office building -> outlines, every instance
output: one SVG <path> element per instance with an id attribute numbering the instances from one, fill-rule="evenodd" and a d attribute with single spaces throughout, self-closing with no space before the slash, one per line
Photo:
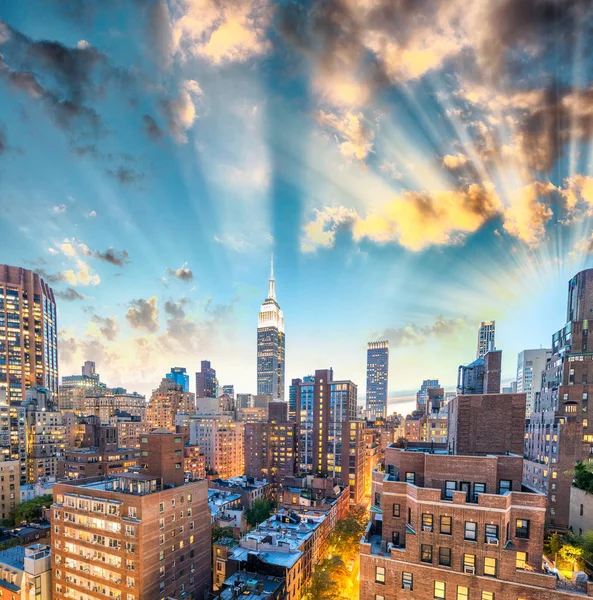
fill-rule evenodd
<path id="1" fill-rule="evenodd" d="M 303 381 L 304 379 L 296 378 L 291 380 L 291 383 L 289 387 L 289 396 L 288 405 L 289 421 L 296 421 L 296 415 L 297 393 L 298 387 Z M 308 376 L 308 383 L 314 381 L 314 378 L 312 376 Z"/>
<path id="2" fill-rule="evenodd" d="M 427 409 L 428 403 L 429 389 L 436 389 L 440 387 L 438 379 L 427 379 L 423 381 L 420 389 L 416 395 L 416 408 L 417 412 L 426 413 L 431 411 Z"/>
<path id="3" fill-rule="evenodd" d="M 201 363 L 201 370 L 196 373 L 196 398 L 216 398 L 218 395 L 218 381 L 216 377 L 216 370 L 211 367 L 210 361 L 204 360 Z"/>
<path id="4" fill-rule="evenodd" d="M 524 484 L 530 488 L 545 493 L 548 497 L 547 523 L 555 527 L 567 527 L 569 522 L 569 500 L 572 474 L 576 460 L 588 460 L 593 446 L 593 434 L 589 425 L 593 425 L 593 412 L 589 413 L 589 386 L 593 384 L 593 356 L 588 344 L 588 333 L 589 319 L 593 312 L 593 268 L 579 273 L 568 282 L 567 324 L 552 336 L 552 355 L 543 372 L 541 391 L 535 395 L 533 411 L 528 419 L 525 440 Z"/>
<path id="5" fill-rule="evenodd" d="M 484 358 L 485 354 L 496 349 L 495 342 L 495 321 L 488 321 L 484 322 L 481 322 L 478 332 L 478 338 L 476 358 Z"/>
<path id="6" fill-rule="evenodd" d="M 196 409 L 196 404 L 194 394 L 190 392 L 184 392 L 181 385 L 175 383 L 172 379 L 164 378 L 158 388 L 154 390 L 148 403 L 146 413 L 146 418 L 151 427 L 156 428 L 164 428 L 175 432 L 175 418 L 178 413 L 189 414 L 194 414 Z"/>
<path id="7" fill-rule="evenodd" d="M 0 386 L 7 389 L 7 400 L 9 404 L 25 400 L 27 388 L 41 386 L 56 394 L 58 393 L 58 367 L 56 306 L 53 291 L 40 276 L 27 269 L 0 264 Z"/>
<path id="8" fill-rule="evenodd" d="M 267 298 L 262 303 L 258 318 L 257 343 L 257 393 L 271 395 L 273 399 L 284 400 L 285 376 L 285 344 L 284 317 L 276 298 L 275 283 L 272 259 Z"/>
<path id="9" fill-rule="evenodd" d="M 529 416 L 534 409 L 535 395 L 541 391 L 542 375 L 546 367 L 547 362 L 551 357 L 552 353 L 551 349 L 541 349 L 524 350 L 518 354 L 516 385 L 516 391 L 520 393 L 526 393 L 526 415 Z"/>
<path id="10" fill-rule="evenodd" d="M 350 486 L 351 500 L 355 503 L 360 503 L 364 495 L 365 458 L 364 421 L 357 420 L 357 387 L 352 381 L 334 381 L 332 369 L 316 370 L 313 381 L 307 378 L 297 385 L 296 420 L 299 432 L 299 453 L 298 468 L 300 472 L 334 477 L 340 480 L 344 486 Z"/>
<path id="11" fill-rule="evenodd" d="M 27 547 L 17 546 L 0 552 L 0 597 L 4 600 L 52 600 L 51 547 L 41 544 L 33 544 Z"/>
<path id="12" fill-rule="evenodd" d="M 100 378 L 95 369 L 95 363 L 91 361 L 86 361 L 82 367 L 81 371 L 81 375 L 64 376 L 59 387 L 58 398 L 58 407 L 60 411 L 72 411 L 76 410 L 80 413 L 84 408 L 84 399 L 87 393 L 96 390 L 105 390 L 106 385 L 100 381 Z"/>
<path id="13" fill-rule="evenodd" d="M 185 368 L 181 367 L 173 367 L 170 372 L 166 374 L 166 378 L 173 380 L 176 384 L 181 386 L 183 392 L 189 392 L 189 376 L 187 373 Z"/>
<path id="14" fill-rule="evenodd" d="M 388 341 L 368 342 L 367 353 L 366 403 L 366 416 L 369 421 L 380 421 L 384 420 L 387 414 L 388 386 L 389 356 L 389 346 Z"/>
<path id="15" fill-rule="evenodd" d="M 151 600 L 157 598 L 167 598 L 203 600 L 210 584 L 211 564 L 210 541 L 211 537 L 207 485 L 205 480 L 184 484 L 183 469 L 183 436 L 161 429 L 146 435 L 141 442 L 142 465 L 139 473 L 124 473 L 105 479 L 84 479 L 77 482 L 59 483 L 54 486 L 54 503 L 51 508 L 53 569 L 53 599 L 82 598 L 86 600 L 103 600 L 108 597 L 124 600 Z"/>
<path id="16" fill-rule="evenodd" d="M 235 399 L 234 385 L 230 384 L 231 385 L 223 385 L 222 388 L 222 395 L 226 395 L 234 401 Z"/>

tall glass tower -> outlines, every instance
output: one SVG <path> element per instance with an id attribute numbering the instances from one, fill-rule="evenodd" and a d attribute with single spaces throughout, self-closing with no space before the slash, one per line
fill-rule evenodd
<path id="1" fill-rule="evenodd" d="M 371 421 L 381 420 L 385 418 L 387 410 L 388 388 L 389 346 L 388 341 L 380 341 L 368 343 L 367 356 L 367 376 L 366 399 L 366 407 L 367 419 Z"/>
<path id="2" fill-rule="evenodd" d="M 285 376 L 285 344 L 284 321 L 283 313 L 276 299 L 275 284 L 272 256 L 271 269 L 267 297 L 262 304 L 259 314 L 257 336 L 257 394 L 271 394 L 274 399 L 284 400 Z"/>

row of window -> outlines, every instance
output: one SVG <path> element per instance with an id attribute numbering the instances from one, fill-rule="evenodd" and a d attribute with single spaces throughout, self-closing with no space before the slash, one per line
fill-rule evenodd
<path id="1" fill-rule="evenodd" d="M 446 583 L 444 582 L 435 580 L 433 584 L 433 597 L 436 599 L 446 599 Z M 413 574 L 408 572 L 402 572 L 401 589 L 412 591 L 413 589 Z M 469 588 L 466 586 L 456 585 L 456 600 L 469 600 Z M 494 592 L 483 590 L 481 590 L 481 600 L 495 600 Z M 375 600 L 385 600 L 385 596 L 376 594 L 375 596 Z M 377 569 L 383 569 L 383 582 L 377 581 L 380 583 L 384 583 L 384 568 L 378 566 Z"/>
<path id="2" fill-rule="evenodd" d="M 462 557 L 461 568 L 464 572 L 474 574 L 476 573 L 476 555 L 464 553 Z M 439 547 L 438 552 L 438 562 L 439 566 L 452 567 L 452 549 L 449 547 Z M 429 564 L 433 564 L 433 545 L 421 544 L 420 555 L 420 561 Z M 490 558 L 486 557 L 484 560 L 484 575 L 496 576 L 496 572 L 497 563 L 495 558 Z M 516 553 L 516 569 L 525 569 L 527 562 L 527 553 L 520 551 Z"/>

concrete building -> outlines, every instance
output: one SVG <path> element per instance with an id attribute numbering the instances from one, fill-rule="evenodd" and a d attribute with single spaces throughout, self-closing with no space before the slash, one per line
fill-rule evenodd
<path id="1" fill-rule="evenodd" d="M 589 413 L 589 389 L 593 382 L 593 356 L 588 345 L 588 333 L 589 319 L 593 311 L 593 268 L 579 273 L 568 282 L 567 324 L 552 336 L 552 355 L 542 375 L 542 387 L 540 393 L 535 395 L 534 408 L 527 422 L 524 453 L 526 458 L 524 469 L 524 484 L 531 489 L 545 493 L 548 497 L 547 523 L 555 527 L 569 527 L 569 501 L 573 471 L 576 461 L 589 459 L 593 445 L 593 436 L 589 424 L 593 424 L 593 412 Z"/>
<path id="2" fill-rule="evenodd" d="M 51 510 L 53 569 L 53 599 L 79 598 L 102 600 L 107 597 L 123 600 L 152 600 L 156 598 L 187 598 L 202 600 L 209 589 L 211 568 L 210 537 L 211 524 L 208 506 L 207 481 L 199 481 L 183 484 L 183 438 L 165 429 L 159 429 L 143 437 L 141 444 L 142 463 L 140 473 L 127 473 L 96 481 L 88 479 L 75 483 L 58 483 L 54 488 L 54 503 Z"/>
<path id="3" fill-rule="evenodd" d="M 206 458 L 199 446 L 195 446 L 188 444 L 184 444 L 184 469 L 186 480 L 191 481 L 197 479 L 206 479 Z"/>
<path id="4" fill-rule="evenodd" d="M 487 352 L 492 351 L 496 349 L 495 342 L 495 321 L 487 321 L 485 322 L 481 322 L 478 332 L 478 338 L 476 358 L 484 358 Z"/>
<path id="5" fill-rule="evenodd" d="M 140 417 L 132 415 L 123 411 L 116 410 L 109 422 L 110 425 L 115 427 L 117 431 L 118 446 L 122 448 L 140 448 L 140 438 L 150 431 L 151 427 L 150 423 L 143 421 Z"/>
<path id="6" fill-rule="evenodd" d="M 518 354 L 516 382 L 516 391 L 520 393 L 526 393 L 526 415 L 529 416 L 533 412 L 536 393 L 541 392 L 542 374 L 546 367 L 547 362 L 551 357 L 552 352 L 551 349 L 541 349 L 524 350 Z"/>
<path id="7" fill-rule="evenodd" d="M 210 361 L 204 360 L 201 363 L 201 370 L 196 373 L 196 398 L 218 398 L 218 381 L 216 377 L 216 370 L 211 367 Z"/>
<path id="8" fill-rule="evenodd" d="M 0 597 L 4 600 L 52 600 L 52 592 L 51 550 L 49 546 L 41 544 L 34 544 L 27 547 L 17 546 L 0 552 Z"/>
<path id="9" fill-rule="evenodd" d="M 541 494 L 521 492 L 522 456 L 456 456 L 410 452 L 388 447 L 385 459 L 385 471 L 373 473 L 374 506 L 371 511 L 372 520 L 360 546 L 360 600 L 374 600 L 381 598 L 445 599 L 524 600 L 558 600 L 593 595 L 593 584 L 581 585 L 581 593 L 572 592 L 558 584 L 555 577 L 542 571 L 544 525 L 546 498 Z"/>
<path id="10" fill-rule="evenodd" d="M 40 386 L 58 395 L 58 370 L 56 305 L 53 291 L 40 276 L 29 270 L 2 264 L 0 268 L 0 387 L 7 389 L 7 403 L 12 404 L 26 399 L 26 390 L 31 387 Z"/>
<path id="11" fill-rule="evenodd" d="M 569 528 L 577 535 L 581 536 L 584 532 L 593 531 L 593 495 L 573 485 L 570 492 L 569 523 Z"/>
<path id="12" fill-rule="evenodd" d="M 284 317 L 276 298 L 275 283 L 272 257 L 271 270 L 268 288 L 268 294 L 261 306 L 258 318 L 257 341 L 257 393 L 271 395 L 273 399 L 284 400 L 285 390 L 285 342 Z"/>
<path id="13" fill-rule="evenodd" d="M 10 405 L 7 400 L 7 390 L 4 388 L 0 388 L 0 455 L 2 459 L 16 461 L 19 463 L 20 477 L 20 483 L 23 484 L 27 483 L 27 433 L 26 408 L 21 403 Z"/>
<path id="14" fill-rule="evenodd" d="M 64 376 L 59 387 L 58 398 L 58 407 L 61 412 L 67 411 L 82 410 L 84 403 L 83 399 L 89 391 L 105 389 L 106 385 L 100 381 L 100 378 L 95 369 L 95 363 L 91 361 L 86 361 L 81 369 L 81 375 Z"/>
<path id="15" fill-rule="evenodd" d="M 304 381 L 297 385 L 297 395 L 296 414 L 299 433 L 299 451 L 298 470 L 303 473 L 339 478 L 344 486 L 350 486 L 351 501 L 359 504 L 364 496 L 365 453 L 364 430 L 366 423 L 356 419 L 357 397 L 357 387 L 352 381 L 334 381 L 332 369 L 315 371 L 314 381 Z"/>
<path id="16" fill-rule="evenodd" d="M 74 406 L 73 412 L 80 416 L 87 416 L 91 415 L 98 416 L 103 424 L 109 424 L 111 417 L 120 412 L 125 412 L 144 421 L 146 420 L 146 397 L 136 392 L 129 392 L 124 388 L 94 388 L 87 391 L 79 400 L 79 404 Z"/>
<path id="17" fill-rule="evenodd" d="M 158 388 L 154 390 L 149 401 L 147 406 L 146 417 L 147 422 L 154 428 L 165 428 L 171 431 L 175 431 L 175 417 L 178 413 L 193 414 L 196 408 L 195 395 L 190 392 L 184 392 L 181 386 L 175 383 L 172 379 L 164 378 Z"/>
<path id="18" fill-rule="evenodd" d="M 370 421 L 383 421 L 387 415 L 388 387 L 389 353 L 389 343 L 386 341 L 368 342 L 367 353 L 366 403 L 366 418 Z"/>
<path id="19" fill-rule="evenodd" d="M 238 408 L 235 413 L 236 417 L 235 417 L 238 422 L 249 423 L 266 423 L 268 420 L 268 412 L 266 408 L 256 407 L 252 407 L 248 408 Z"/>

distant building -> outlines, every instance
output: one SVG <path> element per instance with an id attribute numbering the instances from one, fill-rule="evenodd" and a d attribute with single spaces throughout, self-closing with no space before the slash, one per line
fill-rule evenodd
<path id="1" fill-rule="evenodd" d="M 16 505 L 20 503 L 20 465 L 19 461 L 9 460 L 0 460 L 0 518 L 3 520 L 9 520 L 12 518 Z"/>
<path id="2" fill-rule="evenodd" d="M 289 419 L 292 421 L 296 421 L 297 392 L 299 384 L 304 380 L 297 378 L 291 380 L 291 383 L 289 387 L 289 398 L 288 403 Z"/>
<path id="3" fill-rule="evenodd" d="M 467 365 L 460 365 L 458 369 L 457 394 L 461 395 L 468 394 L 482 394 L 484 389 L 485 365 L 483 358 L 479 358 Z"/>
<path id="4" fill-rule="evenodd" d="M 146 420 L 146 397 L 136 392 L 129 392 L 124 388 L 112 388 L 99 387 L 86 390 L 83 396 L 75 404 L 72 411 L 79 416 L 87 416 L 94 415 L 99 417 L 102 423 L 109 424 L 111 417 L 118 412 L 125 412 L 142 420 Z"/>
<path id="5" fill-rule="evenodd" d="M 487 351 L 484 357 L 484 385 L 483 394 L 499 394 L 501 391 L 502 350 Z"/>
<path id="6" fill-rule="evenodd" d="M 233 401 L 235 398 L 234 385 L 230 384 L 231 385 L 223 385 L 222 388 L 222 394 L 224 395 L 228 395 Z"/>
<path id="7" fill-rule="evenodd" d="M 29 270 L 0 264 L 0 313 L 5 319 L 0 330 L 0 386 L 7 389 L 7 400 L 9 404 L 25 400 L 27 388 L 41 386 L 53 393 L 58 394 L 58 351 L 56 305 L 53 291 L 39 275 Z"/>
<path id="8" fill-rule="evenodd" d="M 366 415 L 368 420 L 373 421 L 385 420 L 387 412 L 388 391 L 389 347 L 388 341 L 368 342 L 367 353 L 366 405 Z"/>
<path id="9" fill-rule="evenodd" d="M 158 388 L 154 390 L 147 405 L 146 418 L 151 427 L 156 428 L 165 428 L 171 431 L 175 431 L 175 417 L 177 413 L 194 414 L 196 405 L 194 394 L 190 392 L 184 392 L 181 385 L 176 384 L 172 379 L 164 378 Z"/>
<path id="10" fill-rule="evenodd" d="M 416 395 L 416 410 L 420 412 L 425 413 L 430 412 L 430 409 L 427 408 L 428 404 L 429 390 L 431 389 L 435 389 L 440 387 L 438 379 L 427 379 L 423 381 L 420 389 Z"/>
<path id="11" fill-rule="evenodd" d="M 140 448 L 140 437 L 149 432 L 151 428 L 151 424 L 143 420 L 138 416 L 134 416 L 122 411 L 116 410 L 110 419 L 109 424 L 117 428 L 117 433 L 118 447 L 125 448 Z"/>
<path id="12" fill-rule="evenodd" d="M 196 398 L 216 398 L 218 395 L 218 381 L 216 377 L 216 370 L 211 367 L 210 361 L 204 360 L 201 363 L 201 370 L 196 373 Z"/>
<path id="13" fill-rule="evenodd" d="M 552 349 L 538 349 L 524 350 L 518 354 L 516 384 L 516 391 L 522 393 L 526 393 L 526 414 L 529 416 L 534 409 L 535 395 L 541 391 L 542 379 L 542 375 L 546 367 L 547 361 L 551 358 Z"/>
<path id="14" fill-rule="evenodd" d="M 83 399 L 89 391 L 95 390 L 96 388 L 103 389 L 106 387 L 104 383 L 101 383 L 100 378 L 95 369 L 95 363 L 91 361 L 86 361 L 82 367 L 81 371 L 81 375 L 64 376 L 59 387 L 58 398 L 58 406 L 60 411 L 72 411 L 76 409 L 80 410 L 83 405 Z"/>
<path id="15" fill-rule="evenodd" d="M 495 321 L 488 321 L 484 322 L 481 322 L 478 332 L 478 338 L 476 358 L 484 358 L 485 354 L 496 349 L 495 342 Z"/>
<path id="16" fill-rule="evenodd" d="M 272 258 L 271 271 L 268 289 L 268 294 L 261 306 L 258 318 L 257 341 L 257 394 L 270 394 L 273 399 L 284 400 L 285 389 L 285 344 L 284 317 L 276 298 L 275 283 Z"/>
<path id="17" fill-rule="evenodd" d="M 186 371 L 186 368 L 180 367 L 173 367 L 170 372 L 166 374 L 166 378 L 173 380 L 176 384 L 181 386 L 183 392 L 189 392 L 189 376 Z"/>

